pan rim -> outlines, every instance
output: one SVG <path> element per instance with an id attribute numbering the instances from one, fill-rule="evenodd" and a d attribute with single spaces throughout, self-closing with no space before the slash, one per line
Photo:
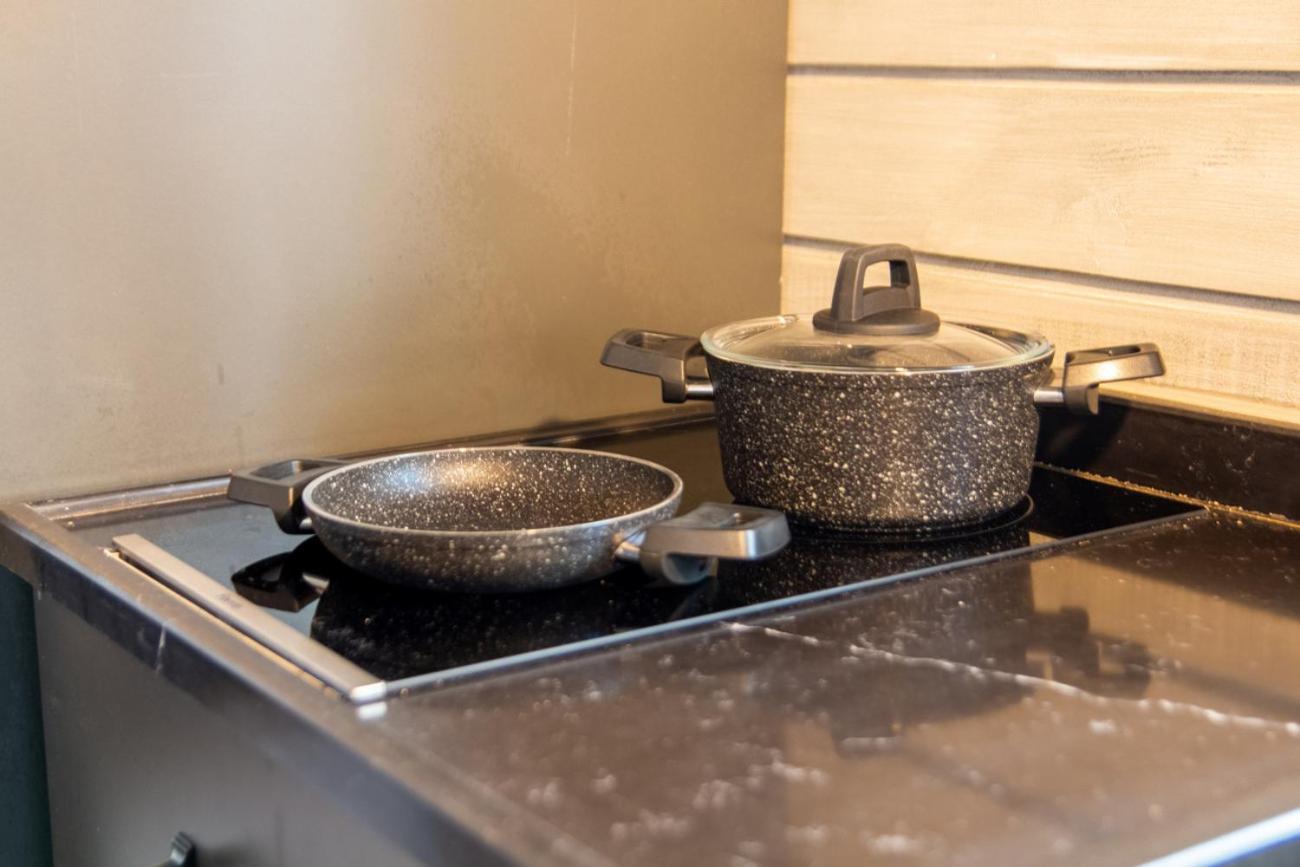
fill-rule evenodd
<path id="1" fill-rule="evenodd" d="M 644 518 L 647 522 L 667 504 L 679 500 L 684 491 L 684 482 L 676 472 L 663 465 L 644 459 L 616 453 L 567 447 L 516 444 L 491 446 L 470 446 L 420 450 L 381 456 L 343 465 L 324 473 L 311 481 L 302 492 L 303 505 L 313 520 L 319 517 L 331 523 L 343 525 L 359 530 L 398 533 L 426 538 L 482 538 L 512 536 L 535 536 L 545 533 L 576 532 L 612 523 Z M 405 528 L 347 518 L 321 508 L 315 502 L 316 488 L 331 478 L 365 466 L 437 453 L 495 452 L 500 451 L 550 452 L 598 456 L 624 462 L 643 465 L 669 478 L 673 485 L 668 495 L 642 509 L 578 523 L 537 527 L 525 527 L 489 530 Z"/>

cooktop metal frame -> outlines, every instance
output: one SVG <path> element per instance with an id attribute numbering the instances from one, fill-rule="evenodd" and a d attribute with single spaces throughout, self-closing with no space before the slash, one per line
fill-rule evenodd
<path id="1" fill-rule="evenodd" d="M 180 597 L 306 675 L 330 687 L 354 705 L 363 706 L 397 697 L 411 691 L 443 686 L 486 674 L 653 638 L 721 625 L 742 618 L 802 606 L 944 571 L 1013 558 L 1034 559 L 1061 546 L 1174 521 L 1195 520 L 1208 514 L 1203 506 L 1184 498 L 1163 496 L 1188 502 L 1186 511 L 1041 542 L 1024 547 L 947 562 L 667 622 L 393 680 L 380 679 L 333 650 L 290 627 L 215 578 L 136 533 L 112 536 L 112 547 L 99 547 L 100 553 Z M 127 512 L 145 512 L 224 497 L 228 478 L 223 476 L 114 492 L 31 503 L 21 507 L 54 523 L 91 520 Z M 706 411 L 671 410 L 569 425 L 540 431 L 514 431 L 372 452 L 367 455 L 470 444 L 569 444 L 597 437 L 699 424 L 713 415 Z M 1043 466 L 1052 471 L 1076 474 L 1068 470 Z"/>
<path id="2" fill-rule="evenodd" d="M 136 534 L 113 537 L 114 548 L 104 552 L 157 581 L 231 627 L 359 705 L 398 697 L 412 690 L 432 688 L 541 661 L 552 661 L 590 651 L 721 624 L 745 617 L 808 604 L 948 570 L 1018 557 L 1034 559 L 1061 546 L 1174 521 L 1196 520 L 1208 514 L 1201 508 L 1044 542 L 1021 548 L 958 560 L 725 610 L 661 623 L 611 635 L 595 637 L 394 680 L 381 680 L 331 649 L 292 629 L 215 579 Z"/>

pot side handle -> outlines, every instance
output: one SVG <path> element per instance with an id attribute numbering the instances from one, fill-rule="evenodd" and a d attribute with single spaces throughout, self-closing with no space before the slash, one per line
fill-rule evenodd
<path id="1" fill-rule="evenodd" d="M 672 584 L 693 584 L 709 576 L 717 558 L 755 560 L 772 555 L 784 548 L 791 538 L 785 515 L 780 511 L 748 506 L 705 502 L 687 514 L 649 525 L 628 537 L 618 547 L 616 554 L 619 559 L 638 563 L 646 573 Z"/>
<path id="2" fill-rule="evenodd" d="M 1153 342 L 1072 351 L 1066 354 L 1061 385 L 1038 388 L 1034 394 L 1035 403 L 1041 405 L 1063 405 L 1072 413 L 1083 415 L 1096 415 L 1099 410 L 1099 385 L 1103 383 L 1152 377 L 1164 375 L 1165 369 L 1159 349 Z"/>
<path id="3" fill-rule="evenodd" d="M 681 403 L 691 399 L 708 400 L 713 399 L 713 386 L 708 377 L 691 377 L 687 371 L 687 365 L 693 358 L 703 357 L 703 350 L 698 340 L 692 337 L 645 330 L 627 329 L 618 332 L 607 341 L 601 356 L 601 363 L 606 366 L 657 377 L 661 382 L 664 403 Z"/>
<path id="4" fill-rule="evenodd" d="M 331 469 L 344 465 L 346 461 L 319 459 L 293 459 L 231 474 L 226 496 L 233 500 L 271 508 L 279 527 L 286 533 L 312 533 L 311 521 L 302 504 L 301 495 L 308 483 Z"/>

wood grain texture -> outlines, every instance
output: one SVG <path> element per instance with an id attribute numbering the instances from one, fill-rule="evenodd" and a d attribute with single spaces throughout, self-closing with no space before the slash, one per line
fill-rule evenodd
<path id="1" fill-rule="evenodd" d="M 1283 424 L 1300 422 L 1300 316 L 1284 310 L 1258 309 L 1195 299 L 1141 294 L 1119 288 L 1101 288 L 924 261 L 918 265 L 924 304 L 947 319 L 988 323 L 1046 334 L 1058 347 L 1058 360 L 1064 350 L 1141 341 L 1157 342 L 1166 361 L 1167 375 L 1146 384 L 1109 387 L 1130 395 L 1164 395 L 1164 402 L 1214 408 L 1214 392 L 1271 402 L 1274 406 L 1244 407 L 1239 399 L 1223 402 L 1223 412 Z M 785 245 L 783 310 L 808 313 L 826 306 L 840 256 L 834 250 Z"/>
<path id="2" fill-rule="evenodd" d="M 1040 2 L 1036 0 L 1000 0 L 988 4 L 961 0 L 791 0 L 789 61 L 799 64 L 932 65 L 986 67 L 1038 67 L 1157 70 L 1300 70 L 1300 5 L 1292 0 L 1261 0 L 1240 6 L 1211 0 L 1080 0 L 1076 2 Z"/>
<path id="3" fill-rule="evenodd" d="M 899 241 L 932 253 L 1280 298 L 1300 299 L 1300 244 L 1295 243 L 1300 211 L 1300 86 L 914 78 L 796 75 L 788 83 L 785 224 L 788 235 L 844 240 Z"/>

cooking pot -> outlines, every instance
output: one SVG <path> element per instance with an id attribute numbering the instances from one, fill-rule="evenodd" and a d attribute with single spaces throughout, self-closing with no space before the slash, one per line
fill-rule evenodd
<path id="1" fill-rule="evenodd" d="M 830 307 L 813 315 L 781 315 L 726 324 L 707 330 L 700 339 L 643 330 L 622 330 L 608 341 L 601 360 L 605 365 L 659 377 L 665 402 L 714 399 L 727 488 L 739 501 L 783 510 L 795 522 L 843 529 L 929 527 L 980 522 L 1018 505 L 1027 492 L 1038 427 L 1037 404 L 1054 404 L 1083 415 L 1098 412 L 1098 384 L 1161 375 L 1165 370 L 1157 347 L 1150 343 L 1067 352 L 1061 384 L 1050 386 L 1054 345 L 1039 335 L 980 325 L 946 322 L 922 307 L 914 255 L 906 246 L 892 244 L 850 249 L 842 257 Z M 889 263 L 890 286 L 864 286 L 869 265 Z"/>

